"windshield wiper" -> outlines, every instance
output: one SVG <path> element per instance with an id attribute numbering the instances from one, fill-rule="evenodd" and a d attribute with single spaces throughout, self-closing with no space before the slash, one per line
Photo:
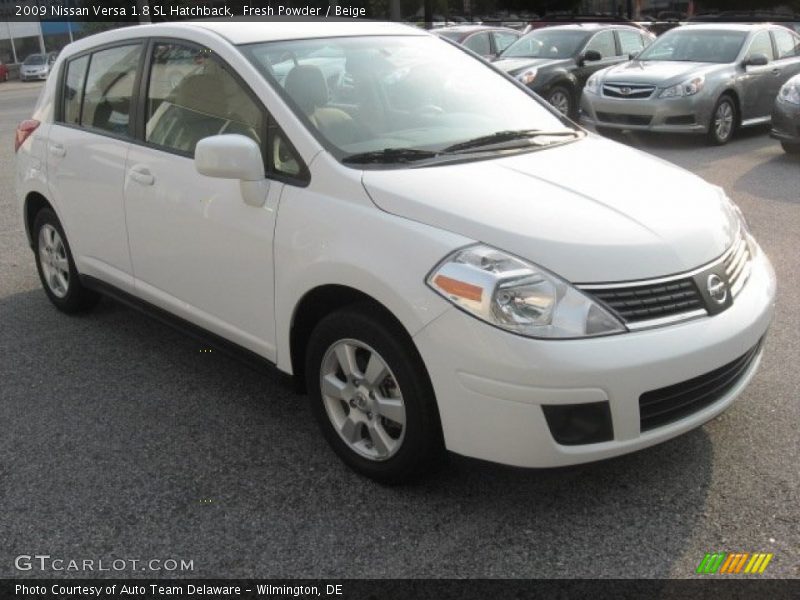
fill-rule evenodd
<path id="1" fill-rule="evenodd" d="M 353 154 L 343 157 L 342 162 L 354 164 L 383 163 L 404 163 L 438 157 L 439 153 L 433 151 L 410 148 L 386 148 L 381 150 Z"/>
<path id="2" fill-rule="evenodd" d="M 547 131 L 536 129 L 524 129 L 520 130 L 504 130 L 451 145 L 445 148 L 443 152 L 455 152 L 488 146 L 515 140 L 539 137 L 555 137 L 570 136 L 577 137 L 579 132 L 571 130 Z"/>

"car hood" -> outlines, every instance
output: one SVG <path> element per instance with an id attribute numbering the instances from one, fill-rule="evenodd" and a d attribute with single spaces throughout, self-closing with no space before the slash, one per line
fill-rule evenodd
<path id="1" fill-rule="evenodd" d="M 523 58 L 500 58 L 493 63 L 498 68 L 510 74 L 514 75 L 528 68 L 535 68 L 540 69 L 546 67 L 551 67 L 563 64 L 571 63 L 571 59 Z"/>
<path id="2" fill-rule="evenodd" d="M 641 61 L 633 60 L 603 70 L 603 80 L 608 81 L 618 81 L 628 83 L 634 83 L 653 84 L 661 87 L 675 84 L 694 76 L 701 75 L 721 67 L 722 65 L 715 63 L 703 63 L 679 61 Z"/>
<path id="3" fill-rule="evenodd" d="M 719 257 L 731 244 L 739 222 L 721 189 L 676 166 L 623 145 L 591 135 L 583 140 L 524 154 L 458 164 L 396 170 L 365 170 L 362 182 L 375 204 L 384 211 L 469 237 L 530 260 L 576 283 L 625 281 L 670 275 L 694 269 Z"/>

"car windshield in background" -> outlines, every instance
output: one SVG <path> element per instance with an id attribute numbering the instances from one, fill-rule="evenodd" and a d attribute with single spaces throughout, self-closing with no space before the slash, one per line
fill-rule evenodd
<path id="1" fill-rule="evenodd" d="M 585 31 L 575 30 L 555 30 L 541 29 L 522 37 L 507 48 L 502 54 L 501 58 L 514 58 L 518 57 L 535 58 L 569 58 L 575 54 L 588 36 Z"/>
<path id="2" fill-rule="evenodd" d="M 45 63 L 45 59 L 44 55 L 38 54 L 28 56 L 24 61 L 23 64 L 28 65 L 40 65 Z"/>
<path id="3" fill-rule="evenodd" d="M 243 52 L 286 97 L 312 130 L 316 130 L 340 160 L 367 155 L 369 162 L 407 162 L 426 159 L 451 146 L 502 132 L 540 130 L 550 132 L 574 131 L 561 120 L 511 81 L 459 49 L 432 36 L 382 36 L 378 37 L 351 37 L 272 42 L 243 46 Z"/>
<path id="4" fill-rule="evenodd" d="M 729 63 L 734 62 L 739 53 L 747 35 L 744 31 L 710 30 L 696 30 L 690 26 L 667 32 L 639 55 L 637 60 L 646 61 L 679 61 L 713 63 Z"/>

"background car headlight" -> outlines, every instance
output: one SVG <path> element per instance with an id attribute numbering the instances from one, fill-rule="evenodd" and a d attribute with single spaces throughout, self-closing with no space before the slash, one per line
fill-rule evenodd
<path id="1" fill-rule="evenodd" d="M 599 94 L 599 78 L 596 74 L 589 77 L 584 87 L 584 91 L 594 94 Z"/>
<path id="2" fill-rule="evenodd" d="M 781 88 L 778 95 L 778 99 L 785 102 L 797 105 L 800 105 L 800 81 L 793 81 L 791 80 L 784 84 Z"/>
<path id="3" fill-rule="evenodd" d="M 573 338 L 615 334 L 627 331 L 624 325 L 610 312 L 561 278 L 536 265 L 491 247 L 479 244 L 456 251 L 436 266 L 427 279 L 428 285 L 452 303 L 483 321 L 514 333 L 537 338 Z"/>
<path id="4" fill-rule="evenodd" d="M 664 89 L 659 95 L 660 98 L 666 98 L 690 96 L 696 94 L 703 89 L 705 81 L 704 77 L 700 76 L 673 86 Z"/>
<path id="5" fill-rule="evenodd" d="M 535 79 L 538 72 L 537 68 L 531 68 L 533 69 L 528 69 L 516 76 L 518 80 L 525 85 L 531 84 Z"/>

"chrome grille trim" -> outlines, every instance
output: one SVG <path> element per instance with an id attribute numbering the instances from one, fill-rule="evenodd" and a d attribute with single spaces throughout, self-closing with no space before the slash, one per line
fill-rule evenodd
<path id="1" fill-rule="evenodd" d="M 638 84 L 616 83 L 609 82 L 602 85 L 602 95 L 608 97 L 623 99 L 645 99 L 651 97 L 656 88 L 654 85 L 644 84 Z"/>
<path id="2" fill-rule="evenodd" d="M 747 234 L 741 227 L 737 232 L 731 246 L 720 256 L 711 262 L 690 271 L 669 276 L 645 280 L 639 280 L 624 282 L 575 284 L 578 289 L 586 292 L 595 299 L 600 299 L 591 292 L 609 290 L 635 290 L 651 286 L 685 281 L 701 273 L 715 269 L 724 271 L 732 299 L 739 295 L 750 275 L 752 258 L 751 247 Z M 632 331 L 652 328 L 685 321 L 709 315 L 705 307 L 700 309 L 693 307 L 684 311 L 651 319 L 629 320 L 616 312 L 613 308 L 609 307 L 620 320 Z"/>

